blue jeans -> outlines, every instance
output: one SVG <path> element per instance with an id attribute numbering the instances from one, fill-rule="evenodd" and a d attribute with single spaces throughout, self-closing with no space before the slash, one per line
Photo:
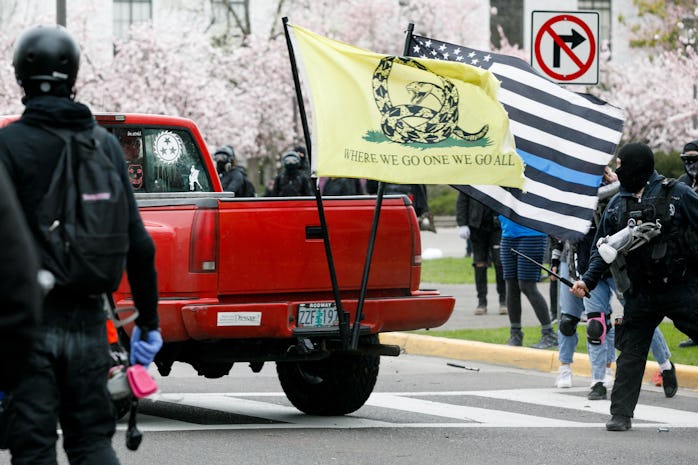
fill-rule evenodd
<path id="1" fill-rule="evenodd" d="M 664 337 L 659 328 L 656 327 L 650 345 L 650 350 L 657 363 L 660 364 L 664 363 L 670 359 L 671 353 Z M 597 287 L 592 294 L 597 293 L 604 282 L 611 288 L 607 290 L 604 285 L 604 292 L 609 292 L 608 305 L 610 305 L 611 292 L 616 294 L 616 296 L 623 305 L 624 303 L 623 296 L 617 293 L 615 287 L 615 282 L 611 278 L 606 278 Z M 597 309 L 593 311 L 590 307 L 595 305 L 596 300 L 594 296 L 591 297 L 593 298 L 585 300 L 586 313 L 598 311 L 603 311 L 598 307 L 593 307 Z M 610 360 L 608 363 L 615 361 L 615 350 L 614 352 L 613 360 Z"/>
<path id="2" fill-rule="evenodd" d="M 592 370 L 592 383 L 603 381 L 605 377 L 607 364 L 613 363 L 616 359 L 616 354 L 614 345 L 615 335 L 615 331 L 612 325 L 607 330 L 604 343 L 599 345 L 594 345 L 587 342 L 587 348 Z M 610 316 L 612 312 L 611 300 L 615 292 L 615 284 L 613 278 L 610 276 L 601 280 L 591 294 L 591 297 L 583 299 L 586 314 L 599 312 L 608 315 L 610 321 Z"/>
<path id="3" fill-rule="evenodd" d="M 665 339 L 658 326 L 654 332 L 650 346 L 650 350 L 657 363 L 660 364 L 664 363 L 670 359 L 671 353 L 669 349 Z"/>
<path id="4" fill-rule="evenodd" d="M 622 304 L 623 296 L 616 293 L 615 283 L 611 277 L 602 279 L 591 294 L 591 298 L 580 299 L 572 295 L 567 287 L 559 282 L 559 298 L 561 313 L 565 313 L 579 318 L 584 310 L 586 313 L 601 312 L 608 314 L 612 313 L 611 300 L 614 293 Z M 602 381 L 605 376 L 605 366 L 616 361 L 616 353 L 614 347 L 615 332 L 614 328 L 610 328 L 602 345 L 587 344 L 588 353 L 592 372 L 593 381 Z M 664 363 L 670 359 L 671 353 L 661 331 L 657 327 L 654 331 L 650 346 L 650 350 L 658 364 Z M 566 336 L 558 331 L 559 361 L 563 363 L 572 363 L 574 354 L 578 341 L 577 332 L 572 336 Z M 569 272 L 567 262 L 562 262 L 560 266 L 560 276 L 568 277 Z"/>
<path id="5" fill-rule="evenodd" d="M 571 315 L 577 318 L 581 317 L 582 313 L 598 312 L 610 315 L 612 311 L 610 303 L 615 288 L 612 277 L 601 281 L 591 294 L 591 298 L 580 299 L 571 294 L 568 287 L 559 282 L 558 297 L 560 305 L 560 313 Z M 593 381 L 603 381 L 606 373 L 606 365 L 615 361 L 614 332 L 612 326 L 607 333 L 603 344 L 599 345 L 586 344 L 592 372 Z M 576 332 L 570 336 L 565 336 L 558 329 L 559 362 L 568 364 L 572 363 L 575 350 L 578 343 L 578 336 Z M 569 270 L 567 262 L 561 262 L 559 271 L 561 276 L 569 278 Z"/>

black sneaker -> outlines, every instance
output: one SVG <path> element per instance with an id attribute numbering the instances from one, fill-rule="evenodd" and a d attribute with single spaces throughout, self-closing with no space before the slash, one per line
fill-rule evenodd
<path id="1" fill-rule="evenodd" d="M 521 331 L 514 331 L 510 333 L 510 337 L 506 344 L 510 346 L 522 346 L 523 340 L 523 332 Z"/>
<path id="2" fill-rule="evenodd" d="M 631 421 L 630 417 L 622 415 L 612 415 L 612 418 L 606 423 L 606 427 L 607 431 L 626 431 L 631 429 Z"/>
<path id="3" fill-rule="evenodd" d="M 671 364 L 671 369 L 662 371 L 662 384 L 664 392 L 666 397 L 669 398 L 673 397 L 677 392 L 678 388 L 678 384 L 677 380 L 675 367 L 672 361 Z"/>
<path id="4" fill-rule="evenodd" d="M 603 383 L 604 382 L 596 382 L 592 387 L 590 392 L 587 396 L 589 400 L 605 400 L 607 395 L 607 390 Z"/>
<path id="5" fill-rule="evenodd" d="M 682 348 L 693 347 L 698 346 L 698 343 L 697 343 L 691 339 L 690 339 L 683 341 L 678 344 L 678 347 Z"/>

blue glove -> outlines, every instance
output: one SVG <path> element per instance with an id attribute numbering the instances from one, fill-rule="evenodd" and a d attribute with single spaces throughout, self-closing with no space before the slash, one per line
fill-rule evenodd
<path id="1" fill-rule="evenodd" d="M 142 340 L 142 330 L 137 326 L 135 326 L 131 335 L 130 364 L 140 364 L 147 368 L 152 363 L 155 356 L 161 348 L 163 343 L 162 337 L 159 330 L 152 330 L 147 332 L 145 340 Z"/>

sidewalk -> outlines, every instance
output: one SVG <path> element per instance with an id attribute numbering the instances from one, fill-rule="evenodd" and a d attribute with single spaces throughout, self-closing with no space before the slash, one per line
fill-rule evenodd
<path id="1" fill-rule="evenodd" d="M 557 351 L 533 349 L 526 347 L 510 347 L 503 344 L 493 344 L 397 332 L 395 333 L 383 333 L 380 338 L 382 343 L 399 345 L 407 353 L 506 365 L 548 372 L 556 372 L 558 368 Z M 453 285 L 422 283 L 422 288 L 438 289 L 443 295 L 452 295 L 457 299 L 452 316 L 444 325 L 433 329 L 442 330 L 500 328 L 509 327 L 508 315 L 498 315 L 498 298 L 495 285 L 490 283 L 488 290 L 488 314 L 476 317 L 473 313 L 477 303 L 477 298 L 474 284 Z M 436 233 L 426 231 L 421 234 L 423 256 L 444 257 L 463 257 L 465 252 L 465 241 L 458 237 L 456 228 L 439 228 Z M 698 367 L 677 364 L 676 369 L 680 388 L 698 390 Z M 572 366 L 574 375 L 579 376 L 592 377 L 587 354 L 575 354 L 575 360 Z M 522 326 L 539 326 L 533 310 L 525 297 L 522 297 Z M 656 362 L 648 361 L 645 370 L 645 382 L 649 382 L 658 367 Z M 549 303 L 549 282 L 540 282 L 539 289 Z M 614 309 L 620 304 L 614 302 Z"/>

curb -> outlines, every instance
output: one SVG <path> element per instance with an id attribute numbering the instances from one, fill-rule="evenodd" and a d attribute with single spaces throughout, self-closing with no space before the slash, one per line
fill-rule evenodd
<path id="1" fill-rule="evenodd" d="M 535 349 L 524 347 L 516 347 L 465 340 L 420 335 L 400 332 L 380 333 L 380 343 L 398 345 L 403 353 L 473 361 L 477 361 L 553 373 L 557 372 L 559 365 L 557 357 L 558 351 Z M 698 367 L 676 364 L 675 367 L 680 388 L 698 390 Z M 591 377 L 591 370 L 587 354 L 581 354 L 575 353 L 572 371 L 573 375 Z M 651 378 L 658 368 L 658 364 L 653 361 L 647 361 L 643 381 L 651 384 Z"/>

